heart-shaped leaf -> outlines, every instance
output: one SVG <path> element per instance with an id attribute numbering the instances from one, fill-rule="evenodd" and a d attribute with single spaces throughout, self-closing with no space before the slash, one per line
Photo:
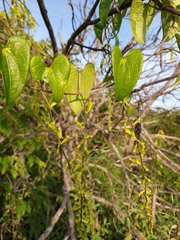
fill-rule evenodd
<path id="1" fill-rule="evenodd" d="M 154 17 L 156 11 L 156 7 L 154 2 L 152 0 L 150 5 L 145 3 L 144 4 L 142 0 L 133 0 L 131 5 L 130 12 L 130 19 L 132 31 L 135 38 L 138 42 L 144 44 L 145 42 L 147 32 L 152 21 Z"/>
<path id="2" fill-rule="evenodd" d="M 67 98 L 71 108 L 75 114 L 78 114 L 81 110 L 85 103 L 89 95 L 89 93 L 92 88 L 94 81 L 95 70 L 94 69 L 94 65 L 90 63 L 88 63 L 80 72 L 72 63 L 71 66 L 71 70 L 70 74 L 66 88 Z"/>
<path id="3" fill-rule="evenodd" d="M 45 70 L 46 66 L 46 65 L 43 60 L 40 56 L 35 56 L 31 59 L 30 64 L 30 73 L 33 78 L 37 80 L 43 79 L 42 78 L 42 76 Z"/>
<path id="4" fill-rule="evenodd" d="M 50 67 L 46 67 L 45 63 L 44 62 L 39 56 L 35 56 L 31 59 L 30 64 L 30 70 L 31 76 L 35 79 L 41 79 L 49 83 L 51 90 L 52 88 L 53 95 L 53 99 L 55 102 L 59 102 L 63 97 L 66 84 L 67 84 L 70 71 L 70 65 L 68 60 L 65 55 L 61 54 L 56 57 L 54 61 Z"/>
<path id="5" fill-rule="evenodd" d="M 140 50 L 136 49 L 132 50 L 123 58 L 121 56 L 121 52 L 120 50 L 116 45 L 113 49 L 112 55 L 113 67 L 114 78 L 115 86 L 115 96 L 117 101 L 123 100 L 123 99 L 129 95 L 137 82 L 139 78 L 140 74 L 142 70 L 143 58 L 143 56 Z"/>
<path id="6" fill-rule="evenodd" d="M 28 75 L 29 64 L 30 46 L 30 45 L 27 40 L 26 40 L 19 36 L 12 36 L 9 40 L 5 48 L 1 49 L 0 47 L 0 70 L 2 73 L 5 87 L 6 97 L 6 103 L 8 104 L 14 101 L 19 94 L 20 94 L 24 87 L 26 83 Z"/>

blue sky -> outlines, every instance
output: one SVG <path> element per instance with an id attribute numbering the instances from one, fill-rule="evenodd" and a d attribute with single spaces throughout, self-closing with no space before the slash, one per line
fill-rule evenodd
<path id="1" fill-rule="evenodd" d="M 47 0 L 44 0 L 46 8 L 48 11 L 48 15 L 54 31 L 54 33 L 57 39 L 58 44 L 59 44 L 58 35 L 58 30 L 61 34 L 63 39 L 63 42 L 66 42 L 71 35 L 73 31 L 72 27 L 71 22 L 72 13 L 69 4 L 68 6 L 68 1 L 64 0 L 55 0 L 51 1 Z M 45 25 L 40 13 L 40 11 L 36 0 L 27 0 L 27 6 L 33 15 L 36 20 L 38 24 L 36 28 L 35 38 L 38 40 L 44 39 L 47 37 L 49 37 L 48 32 Z M 120 36 L 120 41 L 125 43 L 122 45 L 125 45 L 132 38 L 132 34 L 130 24 L 128 20 L 124 20 L 122 25 L 119 36 Z M 77 8 L 79 4 L 79 0 L 73 0 L 74 8 L 76 16 L 81 20 Z"/>
<path id="2" fill-rule="evenodd" d="M 45 0 L 45 5 L 48 12 L 48 15 L 54 31 L 56 37 L 58 40 L 58 31 L 60 31 L 62 36 L 63 36 L 63 41 L 66 41 L 69 37 L 72 32 L 71 21 L 71 12 L 70 8 L 67 3 L 69 1 L 53 0 L 54 1 Z M 27 6 L 37 22 L 35 37 L 37 41 L 42 39 L 49 38 L 48 32 L 43 20 L 36 0 L 27 0 Z"/>
<path id="3" fill-rule="evenodd" d="M 60 32 L 64 43 L 68 40 L 73 32 L 71 21 L 72 14 L 71 9 L 69 5 L 67 0 L 44 0 L 45 5 L 48 12 L 48 15 L 52 26 L 54 31 L 55 36 L 57 40 L 59 46 L 58 32 Z M 27 6 L 37 22 L 38 25 L 36 26 L 35 39 L 38 40 L 49 38 L 48 32 L 43 20 L 36 0 L 27 0 Z M 119 35 L 119 39 L 122 45 L 121 47 L 123 48 L 130 41 L 132 37 L 132 33 L 130 23 L 128 19 L 124 17 L 124 19 L 121 26 Z M 156 16 L 149 30 L 149 34 L 150 33 L 152 29 L 157 28 L 160 26 L 160 20 L 159 16 Z M 74 0 L 71 2 L 73 2 L 75 13 L 78 20 L 81 20 L 81 17 L 79 15 L 79 10 L 78 12 L 77 8 L 79 5 L 79 0 Z M 98 12 L 97 15 L 98 17 Z"/>
<path id="4" fill-rule="evenodd" d="M 63 42 L 66 42 L 71 35 L 73 31 L 71 23 L 71 20 L 72 14 L 70 6 L 68 4 L 68 0 L 44 0 L 45 5 L 48 12 L 48 14 L 51 24 L 52 25 L 57 42 L 59 44 L 58 36 L 58 32 L 60 32 L 62 36 L 63 40 Z M 35 35 L 35 39 L 38 40 L 49 38 L 49 35 L 46 27 L 43 20 L 36 0 L 26 0 L 26 3 L 28 8 L 34 17 L 37 23 Z M 122 43 L 122 46 L 124 46 L 129 42 L 132 37 L 132 34 L 129 20 L 125 19 L 124 19 L 122 23 L 121 30 L 120 28 L 119 38 Z M 79 10 L 78 12 L 77 8 L 79 5 L 80 0 L 74 0 L 72 1 L 73 3 L 75 12 L 77 19 L 81 20 L 81 17 L 79 15 Z M 149 32 L 151 32 L 151 29 L 155 28 L 160 26 L 160 21 L 159 17 L 156 17 L 152 24 L 150 29 Z M 0 1 L 0 10 L 3 10 L 2 1 Z"/>

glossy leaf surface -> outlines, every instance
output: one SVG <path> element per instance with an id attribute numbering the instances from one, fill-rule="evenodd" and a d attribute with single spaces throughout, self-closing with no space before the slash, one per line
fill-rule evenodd
<path id="1" fill-rule="evenodd" d="M 80 112 L 84 105 L 89 95 L 90 90 L 91 91 L 94 81 L 95 70 L 94 69 L 94 65 L 90 63 L 88 63 L 80 72 L 72 63 L 71 66 L 71 70 L 67 86 L 66 85 L 67 98 L 71 108 L 75 114 L 78 114 Z"/>
<path id="2" fill-rule="evenodd" d="M 0 69 L 2 73 L 5 87 L 6 97 L 6 103 L 8 104 L 14 101 L 17 97 L 22 91 L 26 83 L 28 75 L 29 65 L 30 46 L 28 42 L 23 38 L 19 36 L 12 36 L 9 40 L 5 48 L 1 49 L 0 50 Z"/>
<path id="3" fill-rule="evenodd" d="M 123 99 L 129 95 L 137 82 L 139 78 L 142 69 L 143 57 L 143 56 L 140 50 L 136 49 L 132 50 L 123 58 L 121 56 L 121 52 L 120 50 L 116 45 L 113 50 L 112 57 L 113 64 L 113 68 L 115 87 L 115 96 L 117 101 L 123 100 Z"/>
<path id="4" fill-rule="evenodd" d="M 131 5 L 130 12 L 130 19 L 132 31 L 135 38 L 139 43 L 144 44 L 145 42 L 147 32 L 152 21 L 154 17 L 155 13 L 155 8 L 152 7 L 147 4 L 144 3 L 140 0 L 133 0 Z M 154 2 L 150 1 L 152 6 L 154 6 Z"/>
<path id="5" fill-rule="evenodd" d="M 30 73 L 33 78 L 38 80 L 42 79 L 42 76 L 45 70 L 46 66 L 46 65 L 43 60 L 40 56 L 35 56 L 31 59 L 30 64 Z"/>
<path id="6" fill-rule="evenodd" d="M 180 17 L 176 17 L 172 15 L 172 14 L 165 11 L 162 11 L 161 14 L 162 27 L 163 33 L 163 39 L 166 38 L 166 42 L 172 39 L 176 34 L 180 32 Z M 175 5 L 175 2 L 174 3 Z"/>
<path id="7" fill-rule="evenodd" d="M 41 79 L 49 83 L 51 89 L 53 93 L 53 99 L 55 102 L 59 102 L 63 97 L 66 84 L 67 84 L 70 71 L 70 65 L 68 60 L 65 55 L 61 54 L 56 57 L 54 61 L 50 67 L 46 67 L 46 66 L 44 62 L 39 56 L 35 56 L 31 59 L 30 64 L 30 70 L 31 76 L 35 79 Z"/>

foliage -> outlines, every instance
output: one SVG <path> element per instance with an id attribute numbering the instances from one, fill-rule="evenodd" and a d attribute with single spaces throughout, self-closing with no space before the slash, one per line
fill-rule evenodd
<path id="1" fill-rule="evenodd" d="M 57 45 L 43 1 L 37 0 L 51 39 L 35 42 L 31 32 L 35 27 L 35 21 L 27 7 L 26 2 L 17 0 L 8 4 L 0 14 L 0 25 L 2 30 L 0 34 L 0 70 L 2 74 L 0 84 L 0 199 L 0 233 L 2 239 L 120 239 L 178 239 L 180 230 L 179 191 L 180 178 L 179 149 L 179 110 L 152 109 L 152 104 L 157 98 L 171 95 L 175 97 L 179 84 L 179 65 L 175 66 L 175 62 L 179 61 L 179 8 L 178 1 L 163 1 L 151 0 L 147 3 L 138 0 L 112 1 L 95 1 L 92 6 L 90 1 L 81 1 L 79 6 L 82 23 L 73 33 L 66 44 L 62 43 L 57 55 Z M 120 47 L 119 32 L 125 17 L 129 17 L 134 38 L 124 48 Z M 162 24 L 162 39 L 159 41 L 159 30 L 149 40 L 147 33 L 158 10 L 161 14 Z M 80 70 L 76 63 L 80 55 L 84 56 L 85 67 Z M 164 56 L 168 52 L 176 59 L 168 62 Z M 72 22 L 75 27 L 73 2 L 69 1 L 72 11 Z M 86 39 L 93 35 L 93 43 L 89 46 Z M 95 18 L 95 13 L 99 3 L 99 18 Z M 171 77 L 163 77 L 166 70 Z M 88 27 L 94 25 L 93 31 Z M 174 67 L 175 73 L 170 71 Z"/>

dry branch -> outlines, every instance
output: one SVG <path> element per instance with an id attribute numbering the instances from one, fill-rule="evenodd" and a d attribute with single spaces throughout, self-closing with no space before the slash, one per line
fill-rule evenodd
<path id="1" fill-rule="evenodd" d="M 58 220 L 59 220 L 59 218 L 63 212 L 66 206 L 67 201 L 68 197 L 68 193 L 66 189 L 65 188 L 64 186 L 63 193 L 63 199 L 60 207 L 53 217 L 50 224 L 43 234 L 41 234 L 41 236 L 37 239 L 40 240 L 44 240 L 49 236 Z"/>
<path id="2" fill-rule="evenodd" d="M 54 56 L 55 58 L 58 54 L 58 49 L 56 41 L 54 34 L 53 29 L 51 24 L 47 13 L 47 9 L 46 8 L 43 0 L 37 0 L 42 16 L 45 23 L 48 31 L 49 33 L 50 38 L 52 42 L 53 52 L 54 52 Z"/>

